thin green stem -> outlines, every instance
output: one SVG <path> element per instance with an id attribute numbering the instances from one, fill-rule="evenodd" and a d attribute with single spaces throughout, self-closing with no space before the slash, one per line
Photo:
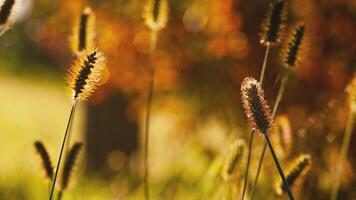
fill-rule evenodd
<path id="1" fill-rule="evenodd" d="M 252 150 L 253 140 L 255 132 L 253 128 L 250 132 L 249 137 L 248 154 L 247 162 L 245 170 L 244 179 L 244 183 L 243 188 L 242 197 L 241 199 L 243 200 L 245 195 L 247 184 L 248 177 L 250 164 L 251 156 L 252 152 L 251 152 Z"/>
<path id="2" fill-rule="evenodd" d="M 149 144 L 149 135 L 150 119 L 152 102 L 153 98 L 154 88 L 154 80 L 155 72 L 154 65 L 152 61 L 152 52 L 153 52 L 155 47 L 156 47 L 157 36 L 157 32 L 152 31 L 151 34 L 151 46 L 150 61 L 150 65 L 151 65 L 149 69 L 150 75 L 150 79 L 148 88 L 148 92 L 146 104 L 145 128 L 144 131 L 144 173 L 144 195 L 146 200 L 150 200 L 149 187 L 148 179 L 149 173 L 148 164 Z"/>
<path id="3" fill-rule="evenodd" d="M 259 82 L 262 88 L 265 72 L 267 64 L 268 57 L 270 49 L 270 45 L 267 45 L 264 57 L 261 71 L 260 75 L 260 79 Z"/>
<path id="4" fill-rule="evenodd" d="M 263 147 L 263 150 L 262 150 L 258 165 L 257 171 L 255 177 L 250 193 L 250 200 L 252 200 L 254 196 L 254 192 L 255 192 L 258 180 L 259 175 L 261 170 L 263 161 L 267 146 L 267 143 L 265 143 Z"/>
<path id="5" fill-rule="evenodd" d="M 278 93 L 273 109 L 271 118 L 274 119 L 276 115 L 278 108 L 284 94 L 285 89 L 289 78 L 289 76 L 290 70 L 286 71 L 282 78 L 281 84 L 279 89 Z M 254 196 L 254 194 L 257 184 L 262 166 L 265 154 L 267 147 L 267 143 L 265 143 L 262 150 L 258 165 L 255 177 L 251 191 L 250 196 L 250 200 L 252 200 Z"/>
<path id="6" fill-rule="evenodd" d="M 62 143 L 60 152 L 56 167 L 56 169 L 52 182 L 49 198 L 49 200 L 52 200 L 53 195 L 56 182 L 58 174 L 58 170 L 59 171 L 62 158 L 63 152 L 65 145 L 67 137 L 69 130 L 70 125 L 73 118 L 73 116 L 76 106 L 76 100 L 74 100 L 72 104 L 70 113 L 66 128 L 64 135 L 63 141 Z"/>
<path id="7" fill-rule="evenodd" d="M 272 145 L 268 137 L 267 133 L 263 134 L 271 152 L 273 158 L 279 173 L 282 180 L 284 184 L 286 190 L 288 194 L 290 200 L 294 200 L 294 197 L 290 187 L 286 179 L 283 171 L 281 167 L 279 162 Z"/>
<path id="8" fill-rule="evenodd" d="M 355 119 L 356 112 L 355 114 L 355 112 L 351 110 L 349 113 L 348 119 L 345 131 L 342 145 L 341 149 L 340 158 L 339 164 L 337 168 L 337 175 L 336 180 L 332 188 L 331 198 L 329 199 L 333 200 L 337 200 L 338 196 L 338 192 L 340 183 L 340 180 L 342 175 L 344 163 L 346 159 L 348 152 L 350 144 L 350 142 L 353 130 Z"/>

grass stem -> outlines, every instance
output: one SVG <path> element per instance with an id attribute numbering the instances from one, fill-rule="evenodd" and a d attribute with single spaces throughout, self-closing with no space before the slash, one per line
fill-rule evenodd
<path id="1" fill-rule="evenodd" d="M 64 135 L 63 141 L 62 143 L 60 152 L 56 167 L 55 173 L 52 181 L 51 188 L 49 196 L 49 200 L 52 200 L 55 186 L 58 174 L 58 170 L 59 171 L 62 158 L 63 152 L 65 145 L 68 134 L 70 128 L 69 128 L 72 121 L 74 112 L 76 107 L 76 101 L 74 100 L 71 106 L 71 109 L 69 117 L 66 128 Z"/>
<path id="2" fill-rule="evenodd" d="M 149 135 L 150 119 L 152 102 L 153 98 L 154 88 L 154 81 L 155 71 L 152 52 L 153 52 L 156 46 L 157 36 L 157 32 L 153 31 L 151 33 L 151 46 L 150 61 L 150 65 L 151 65 L 149 69 L 150 75 L 149 74 L 150 78 L 148 89 L 148 91 L 146 105 L 145 127 L 144 132 L 144 195 L 146 200 L 150 200 L 149 187 L 148 178 L 149 174 L 148 165 L 149 143 Z"/>
<path id="3" fill-rule="evenodd" d="M 267 133 L 264 134 L 265 138 L 265 139 L 268 145 L 270 150 L 275 163 L 281 178 L 284 184 L 284 186 L 288 194 L 290 200 L 294 200 L 294 197 L 290 187 L 286 179 L 283 171 L 281 167 L 279 162 L 272 145 L 267 134 Z"/>
<path id="4" fill-rule="evenodd" d="M 271 118 L 274 119 L 276 115 L 278 108 L 284 94 L 285 88 L 287 84 L 289 77 L 289 75 L 290 71 L 286 71 L 282 78 L 281 84 L 279 89 L 275 103 L 273 109 Z M 262 150 L 258 165 L 254 181 L 253 182 L 252 189 L 251 187 L 250 200 L 252 200 L 253 199 L 255 190 L 257 185 L 258 180 L 262 166 L 264 158 L 265 153 L 267 148 L 267 144 L 265 141 L 265 143 Z"/>
<path id="5" fill-rule="evenodd" d="M 249 147 L 248 154 L 247 163 L 246 165 L 244 177 L 244 182 L 242 194 L 242 198 L 241 199 L 243 200 L 245 195 L 247 184 L 248 177 L 249 171 L 250 162 L 251 158 L 251 153 L 252 153 L 251 151 L 253 143 L 253 140 L 255 132 L 253 128 L 250 132 L 249 136 L 249 140 L 248 144 L 249 142 L 248 149 Z"/>
<path id="6" fill-rule="evenodd" d="M 355 120 L 355 116 L 356 114 L 355 112 L 351 110 L 349 113 L 348 119 L 346 127 L 342 145 L 341 150 L 340 157 L 340 161 L 337 163 L 339 164 L 337 168 L 337 175 L 336 180 L 332 188 L 331 197 L 330 199 L 333 200 L 337 200 L 338 196 L 338 192 L 340 184 L 340 180 L 342 175 L 344 163 L 346 159 L 348 152 L 350 144 L 352 134 Z"/>
<path id="7" fill-rule="evenodd" d="M 265 72 L 267 64 L 268 57 L 270 50 L 270 45 L 267 45 L 265 52 L 265 53 L 264 57 L 261 71 L 260 75 L 260 79 L 259 82 L 262 88 Z"/>

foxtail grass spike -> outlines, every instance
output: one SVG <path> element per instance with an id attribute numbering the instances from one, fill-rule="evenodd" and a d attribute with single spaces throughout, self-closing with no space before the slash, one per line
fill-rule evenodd
<path id="1" fill-rule="evenodd" d="M 90 7 L 86 7 L 83 11 L 79 19 L 74 26 L 72 34 L 70 38 L 72 53 L 77 54 L 85 50 L 92 50 L 96 47 L 94 46 L 95 30 L 95 16 L 93 12 Z"/>
<path id="2" fill-rule="evenodd" d="M 243 140 L 237 139 L 235 142 L 230 145 L 228 154 L 222 168 L 221 174 L 223 179 L 226 181 L 233 179 L 238 173 L 238 172 L 242 170 L 241 165 L 242 161 L 244 157 L 246 146 L 245 142 Z"/>
<path id="3" fill-rule="evenodd" d="M 268 46 L 276 44 L 280 42 L 281 34 L 283 30 L 284 26 L 285 18 L 285 3 L 281 0 L 277 0 L 275 3 L 271 4 L 270 9 L 265 19 L 264 20 L 262 27 L 261 40 L 260 42 L 264 45 Z"/>
<path id="4" fill-rule="evenodd" d="M 145 20 L 146 25 L 153 31 L 159 31 L 163 29 L 165 27 L 168 20 L 168 15 L 169 9 L 168 0 L 147 0 L 146 3 L 144 10 L 143 16 Z"/>
<path id="5" fill-rule="evenodd" d="M 75 143 L 71 149 L 70 150 L 66 158 L 63 169 L 61 183 L 61 191 L 63 191 L 66 189 L 67 189 L 71 176 L 73 169 L 79 153 L 82 147 L 82 143 Z"/>
<path id="6" fill-rule="evenodd" d="M 12 15 L 13 8 L 15 4 L 15 0 L 5 0 L 1 6 L 0 11 L 0 25 L 4 25 L 8 23 L 11 13 Z"/>
<path id="7" fill-rule="evenodd" d="M 301 155 L 295 160 L 291 166 L 291 168 L 287 171 L 286 176 L 286 178 L 290 186 L 292 187 L 295 182 L 299 179 L 305 175 L 310 168 L 311 162 L 311 156 L 306 154 L 302 154 L 304 155 Z M 276 195 L 280 196 L 281 195 L 285 192 L 285 187 L 283 183 L 282 183 L 279 178 L 276 183 L 276 190 L 275 188 Z"/>
<path id="8" fill-rule="evenodd" d="M 283 115 L 276 117 L 272 131 L 271 138 L 273 144 L 275 144 L 276 150 L 277 151 L 279 155 L 283 157 L 287 155 L 291 152 L 292 144 L 292 132 L 290 123 L 288 117 L 284 115 Z"/>
<path id="9" fill-rule="evenodd" d="M 101 73 L 105 65 L 105 59 L 102 53 L 96 50 L 91 51 L 86 51 L 77 58 L 69 72 L 66 77 L 69 88 L 72 92 L 72 97 L 74 101 L 83 101 L 87 99 L 94 91 L 100 84 Z"/>
<path id="10" fill-rule="evenodd" d="M 248 119 L 256 130 L 263 134 L 267 134 L 268 130 L 270 129 L 272 124 L 272 120 L 269 107 L 264 97 L 264 93 L 259 84 L 254 78 L 249 77 L 244 79 L 241 88 L 241 93 L 243 105 L 246 114 Z"/>
<path id="11" fill-rule="evenodd" d="M 42 162 L 42 166 L 45 172 L 46 178 L 49 180 L 51 180 L 53 176 L 53 167 L 49 154 L 44 145 L 41 141 L 35 141 L 34 145 L 36 150 L 40 157 Z"/>
<path id="12" fill-rule="evenodd" d="M 283 65 L 288 68 L 292 67 L 296 67 L 299 64 L 298 61 L 300 57 L 300 52 L 305 33 L 305 25 L 303 24 L 299 24 L 294 30 L 286 49 L 284 54 Z"/>

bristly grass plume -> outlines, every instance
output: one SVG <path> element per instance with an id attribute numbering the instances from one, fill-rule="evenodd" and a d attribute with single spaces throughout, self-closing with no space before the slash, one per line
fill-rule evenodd
<path id="1" fill-rule="evenodd" d="M 287 180 L 291 187 L 299 180 L 304 176 L 305 176 L 308 171 L 309 171 L 311 164 L 311 156 L 307 154 L 302 154 L 292 163 L 289 170 L 287 170 L 286 177 Z M 276 182 L 276 187 L 275 189 L 276 195 L 280 196 L 281 195 L 285 192 L 285 187 L 283 183 L 282 183 L 279 178 Z"/>
<path id="2" fill-rule="evenodd" d="M 260 42 L 265 45 L 268 46 L 276 44 L 280 42 L 281 40 L 281 35 L 284 27 L 285 17 L 285 4 L 283 0 L 277 0 L 277 1 L 271 4 L 270 9 L 262 25 L 262 29 L 261 38 Z"/>
<path id="3" fill-rule="evenodd" d="M 94 49 L 95 45 L 94 46 L 95 30 L 95 16 L 93 12 L 90 7 L 85 7 L 80 17 L 76 22 L 73 29 L 72 33 L 70 37 L 71 49 L 74 54 L 78 54 L 86 50 L 90 51 Z"/>
<path id="4" fill-rule="evenodd" d="M 283 65 L 287 68 L 296 67 L 299 63 L 300 55 L 303 42 L 305 33 L 305 26 L 302 22 L 301 24 L 298 24 L 293 32 L 291 37 L 289 40 L 288 44 L 285 49 L 283 55 L 283 62 L 282 60 Z"/>
<path id="5" fill-rule="evenodd" d="M 100 80 L 102 71 L 105 66 L 105 59 L 102 53 L 96 49 L 89 51 L 85 51 L 76 57 L 76 59 L 72 67 L 69 71 L 66 77 L 69 88 L 71 92 L 72 102 L 71 110 L 65 131 L 58 159 L 54 176 L 52 183 L 50 192 L 49 196 L 49 200 L 51 200 L 53 197 L 54 190 L 62 158 L 63 152 L 67 139 L 69 140 L 70 136 L 70 128 L 76 106 L 80 102 L 86 100 L 95 90 L 101 83 Z"/>
<path id="6" fill-rule="evenodd" d="M 241 95 L 244 109 L 248 120 L 250 121 L 254 128 L 262 134 L 267 134 L 272 124 L 272 119 L 270 113 L 270 109 L 264 97 L 264 93 L 259 84 L 254 78 L 248 77 L 244 79 L 244 80 L 241 86 Z"/>
<path id="7" fill-rule="evenodd" d="M 0 11 L 0 25 L 4 25 L 8 23 L 9 21 L 10 15 L 12 14 L 13 8 L 15 4 L 15 0 L 5 0 L 1 6 Z"/>
<path id="8" fill-rule="evenodd" d="M 246 149 L 246 145 L 244 141 L 239 139 L 238 138 L 235 142 L 230 145 L 228 154 L 223 165 L 221 173 L 223 180 L 227 181 L 231 180 L 236 177 L 239 171 L 242 171 L 241 165 L 244 158 L 245 153 Z"/>
<path id="9" fill-rule="evenodd" d="M 35 141 L 34 145 L 36 150 L 40 157 L 42 162 L 42 166 L 45 172 L 45 175 L 46 179 L 51 180 L 53 176 L 53 167 L 49 154 L 44 145 L 41 141 Z"/>
<path id="10" fill-rule="evenodd" d="M 102 53 L 97 50 L 90 51 L 85 51 L 74 63 L 68 73 L 66 77 L 69 88 L 71 90 L 73 101 L 83 101 L 87 99 L 95 90 L 100 84 L 100 79 L 102 71 L 105 66 L 105 59 Z"/>
<path id="11" fill-rule="evenodd" d="M 67 189 L 71 176 L 74 167 L 79 153 L 82 148 L 83 144 L 78 142 L 74 144 L 70 150 L 66 158 L 63 169 L 61 181 L 61 186 L 60 191 L 65 191 L 63 190 Z"/>
<path id="12" fill-rule="evenodd" d="M 166 26 L 168 19 L 168 10 L 169 12 L 168 0 L 146 0 L 146 4 L 144 10 L 143 16 L 145 20 L 146 25 L 153 31 L 157 32 L 164 28 Z"/>

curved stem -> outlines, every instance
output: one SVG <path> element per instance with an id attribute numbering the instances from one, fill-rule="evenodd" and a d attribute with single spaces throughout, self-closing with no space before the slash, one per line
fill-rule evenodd
<path id="1" fill-rule="evenodd" d="M 274 119 L 276 115 L 278 108 L 284 94 L 285 88 L 287 84 L 289 77 L 290 70 L 289 72 L 289 70 L 283 75 L 281 83 L 277 96 L 273 109 L 271 118 Z M 257 170 L 253 184 L 250 195 L 250 200 L 252 200 L 254 196 L 254 194 L 257 184 L 260 173 L 262 166 L 267 146 L 267 143 L 265 143 L 263 147 L 259 161 Z"/>
<path id="2" fill-rule="evenodd" d="M 148 200 L 150 199 L 149 191 L 148 174 L 149 176 L 148 167 L 148 162 L 149 142 L 149 135 L 150 119 L 152 102 L 154 89 L 154 79 L 155 71 L 154 66 L 152 60 L 152 52 L 153 52 L 156 45 L 157 36 L 157 32 L 153 31 L 151 33 L 151 46 L 150 61 L 150 65 L 151 65 L 149 70 L 150 74 L 150 79 L 147 98 L 146 105 L 146 109 L 144 139 L 144 191 L 145 199 Z"/>
<path id="3" fill-rule="evenodd" d="M 247 184 L 249 169 L 251 157 L 253 141 L 254 136 L 254 132 L 255 132 L 253 128 L 250 132 L 249 138 L 248 155 L 247 162 L 245 170 L 244 181 L 242 196 L 241 200 L 242 199 L 243 200 L 245 195 Z"/>
<path id="4" fill-rule="evenodd" d="M 76 105 L 76 101 L 74 100 L 72 104 L 70 113 L 66 128 L 60 152 L 56 167 L 56 169 L 52 182 L 49 198 L 49 200 L 52 200 L 54 190 L 58 174 L 58 172 L 60 168 L 61 161 L 67 137 L 69 130 L 70 125 L 73 118 L 73 116 L 75 109 Z"/>
<path id="5" fill-rule="evenodd" d="M 270 45 L 267 45 L 264 57 L 261 71 L 260 75 L 260 79 L 259 82 L 262 88 L 265 72 L 267 64 L 268 57 L 270 49 Z"/>
<path id="6" fill-rule="evenodd" d="M 337 168 L 337 175 L 336 180 L 332 188 L 331 198 L 329 199 L 333 200 L 337 200 L 338 196 L 338 192 L 340 183 L 341 176 L 343 171 L 343 166 L 347 156 L 351 138 L 353 130 L 354 123 L 355 119 L 355 112 L 351 111 L 350 110 L 347 123 L 344 136 L 342 145 L 341 149 L 340 158 L 339 164 Z"/>
<path id="7" fill-rule="evenodd" d="M 286 190 L 288 194 L 290 200 L 294 200 L 294 197 L 289 185 L 286 179 L 283 171 L 281 167 L 279 162 L 272 145 L 268 137 L 267 133 L 264 134 L 265 138 L 265 139 L 268 145 L 270 150 L 275 163 L 281 178 L 284 184 Z"/>

